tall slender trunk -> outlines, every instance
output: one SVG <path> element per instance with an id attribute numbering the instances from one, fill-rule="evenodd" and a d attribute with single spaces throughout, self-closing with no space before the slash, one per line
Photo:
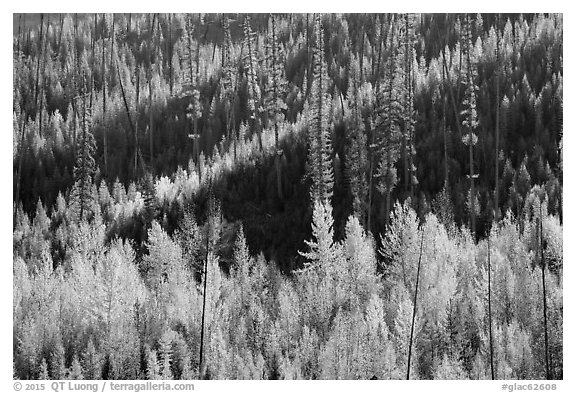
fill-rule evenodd
<path id="1" fill-rule="evenodd" d="M 362 84 L 363 80 L 363 68 L 364 60 L 365 40 L 365 34 L 366 34 L 364 25 L 365 24 L 361 23 L 361 33 L 360 35 L 361 39 L 361 43 L 359 56 L 360 76 L 360 84 Z"/>
<path id="2" fill-rule="evenodd" d="M 461 86 L 460 80 L 462 73 L 463 52 L 461 49 L 459 52 L 459 69 L 458 73 L 456 87 L 457 85 L 456 97 L 456 101 L 460 103 L 460 84 Z M 461 48 L 465 48 L 463 44 L 461 44 Z"/>
<path id="3" fill-rule="evenodd" d="M 413 117 L 414 113 L 413 109 L 414 89 L 414 80 L 413 59 L 412 55 L 413 51 L 413 42 L 411 41 L 409 46 L 408 75 L 409 119 L 409 148 L 408 152 L 409 180 L 409 189 L 410 197 L 414 199 L 414 184 L 413 179 L 415 178 L 414 171 L 414 161 L 413 150 L 415 150 L 415 128 L 413 125 Z M 411 33 L 409 37 L 413 37 Z"/>
<path id="4" fill-rule="evenodd" d="M 50 14 L 48 14 L 47 17 L 46 29 L 44 43 L 44 48 L 42 52 L 42 56 L 41 71 L 42 82 L 40 85 L 41 94 L 40 92 L 40 99 L 38 111 L 39 115 L 39 135 L 42 135 L 43 121 L 43 113 L 44 99 L 45 91 L 44 93 L 45 79 L 44 81 L 45 75 L 45 71 L 47 62 L 48 44 L 49 39 L 48 34 L 50 26 Z"/>
<path id="5" fill-rule="evenodd" d="M 149 135 L 150 139 L 149 141 L 150 159 L 150 163 L 154 162 L 153 161 L 154 153 L 154 148 L 153 129 L 154 125 L 153 120 L 153 93 L 151 79 L 148 84 L 149 90 Z"/>
<path id="6" fill-rule="evenodd" d="M 19 14 L 18 23 L 18 29 L 17 44 L 16 53 L 19 58 L 20 55 L 20 51 L 21 33 L 21 26 L 22 14 Z"/>
<path id="7" fill-rule="evenodd" d="M 366 230 L 371 232 L 371 213 L 373 194 L 373 180 L 374 162 L 375 154 L 374 149 L 376 133 L 376 129 L 371 129 L 371 142 L 369 152 L 370 152 L 369 173 L 368 198 Z M 376 107 L 379 107 L 378 91 L 380 83 L 379 74 L 380 76 L 381 59 L 384 29 L 384 23 L 382 19 L 380 19 L 380 34 L 378 47 L 378 59 L 375 74 L 372 76 L 375 81 L 376 103 Z"/>
<path id="8" fill-rule="evenodd" d="M 385 127 L 388 135 L 387 139 L 386 156 L 388 168 L 385 170 L 390 170 L 392 159 L 392 151 L 393 147 L 392 134 L 392 125 L 394 121 L 391 117 L 392 112 L 393 90 L 395 74 L 396 56 L 393 54 L 394 50 L 394 30 L 391 30 L 391 48 L 392 54 L 390 54 L 391 58 L 388 79 L 388 118 L 389 125 Z M 389 216 L 391 200 L 391 184 L 387 184 L 386 187 L 384 218 L 385 228 L 388 227 L 390 217 Z M 391 23 L 394 23 L 393 19 Z"/>
<path id="9" fill-rule="evenodd" d="M 542 277 L 543 305 L 544 328 L 545 348 L 545 359 L 546 379 L 550 381 L 551 377 L 549 362 L 549 348 L 548 337 L 547 314 L 547 305 L 546 288 L 545 271 L 546 263 L 544 255 L 543 240 L 542 208 L 540 204 L 540 234 L 540 254 Z"/>
<path id="10" fill-rule="evenodd" d="M 104 159 L 105 175 L 108 176 L 108 152 L 107 135 L 106 112 L 106 58 L 105 54 L 106 42 L 103 36 L 102 47 L 102 88 L 103 106 L 102 127 L 103 137 Z M 102 14 L 102 19 L 105 20 L 105 14 Z"/>
<path id="11" fill-rule="evenodd" d="M 310 33 L 309 20 L 310 14 L 307 13 L 306 16 L 306 73 L 305 71 L 306 78 L 305 83 L 306 81 L 305 101 L 308 97 L 310 92 L 311 86 L 311 78 L 312 73 L 313 63 L 310 58 Z M 312 14 L 312 19 L 313 21 L 316 15 Z"/>
<path id="12" fill-rule="evenodd" d="M 204 354 L 204 347 L 205 325 L 206 304 L 207 292 L 208 270 L 209 246 L 210 226 L 208 226 L 208 231 L 206 243 L 206 254 L 204 267 L 203 288 L 203 296 L 202 309 L 201 326 L 200 349 L 199 355 L 200 359 L 199 363 L 200 367 L 200 372 L 199 379 L 203 379 L 206 374 L 206 364 Z"/>
<path id="13" fill-rule="evenodd" d="M 271 64 L 273 83 L 273 97 L 274 119 L 275 153 L 275 163 L 277 186 L 277 195 L 280 201 L 283 201 L 281 169 L 279 139 L 278 114 L 279 110 L 277 104 L 279 98 L 278 85 L 278 79 L 281 75 L 276 75 L 277 64 L 279 55 L 277 52 L 276 22 L 274 15 L 272 15 L 271 27 L 272 29 L 272 66 Z"/>
<path id="14" fill-rule="evenodd" d="M 116 14 L 112 13 L 112 25 L 111 40 L 110 59 L 110 70 L 114 69 L 113 68 L 114 49 L 115 37 L 115 15 Z"/>
<path id="15" fill-rule="evenodd" d="M 44 21 L 44 15 L 42 12 L 41 17 L 40 33 L 37 48 L 38 53 L 37 54 L 36 79 L 35 77 L 35 90 L 34 88 L 35 96 L 34 103 L 36 116 L 38 113 L 38 106 L 39 88 L 40 70 L 41 66 L 42 50 L 43 35 Z"/>
<path id="16" fill-rule="evenodd" d="M 135 115 L 134 144 L 134 177 L 138 176 L 137 175 L 137 164 L 139 148 L 138 131 L 139 113 L 140 79 L 140 67 L 138 64 L 136 67 L 136 108 Z"/>
<path id="17" fill-rule="evenodd" d="M 149 62 L 148 80 L 149 100 L 149 131 L 150 161 L 152 164 L 154 151 L 153 144 L 154 143 L 153 136 L 153 102 L 152 79 L 152 74 L 153 70 L 152 65 L 154 58 L 154 52 L 156 48 L 156 44 L 154 38 L 154 30 L 155 26 L 156 14 L 153 14 L 152 21 L 151 32 L 151 36 L 150 40 L 152 45 L 151 46 Z"/>
<path id="18" fill-rule="evenodd" d="M 85 157 L 83 158 L 86 159 L 87 152 L 86 150 L 87 146 L 86 137 L 86 128 L 87 130 L 86 121 L 86 94 L 82 94 L 82 148 L 81 146 L 82 152 L 81 154 Z M 86 202 L 85 199 L 86 177 L 84 173 L 83 173 L 80 179 L 80 197 L 79 206 L 80 209 L 79 214 L 79 218 L 81 222 L 84 217 L 85 206 Z M 83 87 L 83 92 L 85 91 Z"/>
<path id="19" fill-rule="evenodd" d="M 450 76 L 448 67 L 445 55 L 445 45 L 442 51 L 443 62 L 443 66 L 445 70 L 446 74 L 446 79 L 448 87 L 449 97 L 450 95 L 453 110 L 456 121 L 456 123 L 460 138 L 462 138 L 462 131 L 461 126 L 459 120 L 459 113 L 457 109 L 456 102 L 452 86 L 450 80 Z"/>
<path id="20" fill-rule="evenodd" d="M 256 64 L 254 64 L 253 54 L 254 54 L 253 50 L 255 50 L 252 46 L 252 38 L 247 36 L 248 54 L 250 73 L 250 85 L 255 86 L 257 83 L 255 79 L 256 75 Z M 259 124 L 259 118 L 258 113 L 256 107 L 259 104 L 255 102 L 255 108 L 252 112 L 254 129 L 258 137 L 259 149 L 261 152 L 263 149 L 262 135 Z M 255 94 L 255 91 L 251 92 Z M 254 100 L 257 97 L 253 97 Z M 249 87 L 251 90 L 253 89 Z"/>
<path id="21" fill-rule="evenodd" d="M 168 15 L 168 45 L 169 67 L 169 80 L 170 96 L 174 95 L 173 94 L 173 61 L 172 56 L 173 58 L 172 33 L 172 15 L 170 12 Z"/>
<path id="22" fill-rule="evenodd" d="M 419 283 L 419 278 L 421 263 L 423 247 L 424 235 L 424 228 L 422 225 L 422 232 L 420 248 L 419 257 L 417 268 L 416 284 L 414 296 L 413 308 L 411 328 L 410 335 L 408 355 L 407 368 L 407 375 L 406 379 L 409 380 L 410 378 L 410 373 L 411 357 L 413 341 L 414 330 L 416 313 L 417 309 L 417 299 Z"/>
<path id="23" fill-rule="evenodd" d="M 95 43 L 96 39 L 97 21 L 97 15 L 95 12 L 94 17 L 94 30 L 91 34 L 91 50 L 92 54 L 90 76 L 90 101 L 89 103 L 90 113 L 92 113 L 93 104 L 94 86 L 94 71 L 96 67 L 95 54 Z"/>
<path id="24" fill-rule="evenodd" d="M 57 51 L 58 55 L 60 53 L 62 38 L 63 32 L 64 18 L 63 14 L 59 14 L 59 36 L 57 46 Z"/>
<path id="25" fill-rule="evenodd" d="M 470 200 L 470 210 L 471 230 L 474 242 L 476 240 L 475 221 L 476 221 L 475 202 L 475 197 L 474 174 L 473 150 L 472 137 L 472 132 L 470 129 L 469 153 L 469 164 L 470 168 L 469 173 L 471 183 Z"/>
<path id="26" fill-rule="evenodd" d="M 79 51 L 78 46 L 77 40 L 78 20 L 78 15 L 74 13 L 74 51 L 73 49 L 75 64 L 75 68 L 73 74 L 73 91 L 76 92 L 78 91 L 78 74 L 80 67 Z M 73 119 L 73 160 L 76 161 L 77 145 L 77 129 L 78 125 L 77 116 L 77 107 L 76 103 L 74 99 L 72 99 Z"/>
<path id="27" fill-rule="evenodd" d="M 198 35 L 196 50 L 196 59 L 195 57 L 196 63 L 196 71 L 197 79 L 196 83 L 199 84 L 200 80 L 199 68 L 200 48 L 200 38 Z M 205 42 L 206 34 L 207 36 L 208 30 L 210 25 L 207 25 L 207 28 L 202 42 Z M 200 16 L 199 14 L 199 18 L 200 20 Z"/>
<path id="28" fill-rule="evenodd" d="M 277 145 L 275 159 L 276 174 L 277 180 L 277 191 L 278 197 L 280 201 L 283 201 L 284 197 L 283 198 L 282 181 L 281 155 L 280 150 L 277 143 Z M 274 125 L 275 128 L 275 132 L 277 135 L 278 131 L 278 125 L 276 121 Z"/>
<path id="29" fill-rule="evenodd" d="M 474 242 L 476 241 L 476 218 L 475 199 L 474 164 L 473 147 L 474 145 L 472 135 L 473 137 L 473 130 L 470 124 L 468 130 L 469 142 L 468 140 L 469 154 L 469 175 L 471 184 L 470 195 L 470 217 L 472 237 Z M 469 86 L 473 84 L 472 62 L 470 54 L 471 50 L 470 41 L 467 37 L 466 44 L 466 56 L 467 78 L 467 82 Z M 469 25 L 470 22 L 468 17 L 466 17 L 466 28 L 468 32 L 470 28 Z M 475 94 L 472 88 L 471 98 Z"/>
<path id="30" fill-rule="evenodd" d="M 499 84 L 500 70 L 499 45 L 499 33 L 497 33 L 496 62 L 497 66 L 496 73 L 496 115 L 495 138 L 495 207 L 494 205 L 495 213 L 495 218 L 497 222 L 500 218 L 499 199 L 499 143 L 500 135 L 499 137 L 500 117 L 500 88 Z"/>
<path id="31" fill-rule="evenodd" d="M 207 284 L 208 280 L 208 260 L 210 252 L 210 239 L 212 230 L 211 225 L 211 221 L 213 218 L 209 216 L 207 222 L 206 247 L 206 254 L 204 263 L 203 286 L 203 299 L 202 306 L 201 329 L 199 361 L 200 372 L 199 379 L 204 379 L 206 375 L 206 365 L 204 353 L 205 320 L 206 312 Z M 212 179 L 210 176 L 209 189 L 211 192 Z M 209 206 L 209 214 L 213 214 L 212 206 Z M 208 204 L 212 205 L 212 200 L 210 198 Z"/>
<path id="32" fill-rule="evenodd" d="M 495 374 L 493 358 L 493 343 L 492 322 L 491 299 L 491 269 L 490 246 L 490 232 L 487 237 L 488 245 L 488 306 L 489 328 L 489 333 L 490 355 L 491 377 L 493 381 L 495 378 Z"/>
<path id="33" fill-rule="evenodd" d="M 133 135 L 136 135 L 136 128 L 131 118 L 130 111 L 130 110 L 125 92 L 123 85 L 119 67 L 117 63 L 116 62 L 116 67 L 118 78 L 119 83 L 123 100 L 130 127 L 133 133 Z"/>
<path id="34" fill-rule="evenodd" d="M 21 178 L 23 159 L 26 150 L 24 145 L 25 143 L 25 128 L 26 114 L 23 112 L 21 112 L 20 141 L 19 146 L 18 169 L 16 181 L 16 192 L 14 198 L 15 203 L 14 210 L 14 224 L 16 220 L 16 215 L 18 204 L 20 200 Z"/>
<path id="35" fill-rule="evenodd" d="M 26 47 L 29 51 L 31 48 L 30 44 L 31 36 L 31 30 L 29 26 L 28 31 L 26 37 Z M 24 24 L 25 26 L 25 23 Z"/>
<path id="36" fill-rule="evenodd" d="M 410 171 L 408 166 L 409 156 L 411 153 L 409 150 L 410 139 L 408 134 L 410 131 L 408 108 L 410 98 L 409 94 L 410 82 L 410 57 L 408 53 L 410 44 L 409 43 L 409 23 L 408 14 L 405 17 L 405 37 L 404 48 L 405 52 L 404 65 L 405 77 L 404 81 L 405 95 L 404 109 L 405 113 L 404 124 L 404 131 L 402 137 L 402 155 L 404 171 L 404 190 L 407 195 L 410 189 Z"/>
<path id="37" fill-rule="evenodd" d="M 442 69 L 442 87 L 443 85 L 442 91 L 443 95 L 442 99 L 443 105 L 443 115 L 442 122 L 443 134 L 444 156 L 444 179 L 445 189 L 448 193 L 449 181 L 448 158 L 447 145 L 447 140 L 446 117 L 446 88 L 445 71 L 443 66 Z"/>

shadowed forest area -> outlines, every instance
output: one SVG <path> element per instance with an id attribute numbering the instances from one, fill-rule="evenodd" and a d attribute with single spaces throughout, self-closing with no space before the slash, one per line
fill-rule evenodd
<path id="1" fill-rule="evenodd" d="M 553 14 L 13 14 L 13 40 L 13 376 L 18 379 L 563 379 L 563 244 L 562 239 L 563 17 Z"/>

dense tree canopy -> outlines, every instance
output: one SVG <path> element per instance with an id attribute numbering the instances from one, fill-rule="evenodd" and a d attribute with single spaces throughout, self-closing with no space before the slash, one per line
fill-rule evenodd
<path id="1" fill-rule="evenodd" d="M 491 378 L 522 379 L 563 378 L 563 267 L 562 220 L 563 19 L 561 15 L 355 14 L 222 15 L 218 14 L 15 14 L 13 57 L 13 166 L 14 176 L 13 271 L 14 375 L 23 379 L 215 379 L 405 378 L 410 354 L 410 378 Z"/>

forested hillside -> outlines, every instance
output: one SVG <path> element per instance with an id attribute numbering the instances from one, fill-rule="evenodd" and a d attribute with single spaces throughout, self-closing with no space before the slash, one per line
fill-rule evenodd
<path id="1" fill-rule="evenodd" d="M 13 59 L 13 171 L 14 175 L 13 284 L 14 377 L 21 379 L 371 379 L 398 379 L 563 379 L 563 268 L 562 217 L 563 15 L 474 14 L 23 14 L 14 16 Z"/>

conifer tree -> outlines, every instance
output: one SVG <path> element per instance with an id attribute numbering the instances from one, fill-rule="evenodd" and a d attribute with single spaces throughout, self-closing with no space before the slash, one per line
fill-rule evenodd
<path id="1" fill-rule="evenodd" d="M 317 200 L 314 203 L 312 229 L 312 234 L 315 240 L 305 242 L 310 251 L 304 252 L 299 251 L 300 255 L 307 259 L 303 270 L 314 269 L 320 269 L 324 272 L 329 271 L 340 256 L 340 251 L 339 244 L 334 242 L 334 223 L 332 213 L 332 208 L 330 202 L 321 202 Z"/>
<path id="2" fill-rule="evenodd" d="M 85 369 L 85 378 L 90 380 L 94 380 L 101 379 L 102 375 L 102 371 L 103 361 L 102 355 L 98 352 L 94 344 L 92 337 L 90 337 L 86 348 L 83 355 L 83 362 Z"/>
<path id="3" fill-rule="evenodd" d="M 171 367 L 173 360 L 172 341 L 173 339 L 171 331 L 166 331 L 161 337 L 159 341 L 159 349 L 158 353 L 160 358 L 160 373 L 163 379 L 168 380 L 172 380 L 173 378 Z"/>
<path id="4" fill-rule="evenodd" d="M 192 18 L 190 14 L 186 14 L 185 19 L 184 40 L 185 38 L 185 57 L 186 69 L 183 95 L 189 99 L 186 116 L 191 126 L 189 137 L 193 140 L 194 146 L 194 162 L 200 175 L 199 166 L 199 143 L 200 133 L 198 127 L 198 121 L 202 115 L 202 108 L 200 100 L 199 81 L 198 68 L 194 69 L 193 64 L 194 58 L 193 39 L 192 37 L 195 29 L 192 23 Z M 196 55 L 199 45 L 199 41 L 196 44 Z"/>
<path id="5" fill-rule="evenodd" d="M 353 198 L 353 212 L 363 223 L 366 212 L 365 203 L 368 184 L 366 175 L 368 170 L 367 147 L 367 141 L 364 122 L 361 111 L 361 87 L 362 85 L 360 65 L 356 58 L 352 58 L 350 68 L 350 78 L 351 84 L 349 90 L 349 97 L 352 106 L 351 110 L 346 118 L 347 143 L 346 150 L 345 171 L 347 179 Z"/>
<path id="6" fill-rule="evenodd" d="M 278 28 L 275 14 L 270 14 L 266 48 L 267 52 L 267 63 L 269 64 L 268 77 L 268 83 L 265 93 L 264 102 L 269 121 L 271 120 L 274 126 L 275 146 L 275 162 L 278 199 L 283 200 L 282 186 L 281 163 L 282 152 L 279 146 L 279 125 L 283 120 L 283 115 L 282 111 L 286 109 L 285 98 L 286 87 L 287 83 L 285 77 L 283 58 L 284 53 L 278 35 Z"/>
<path id="7" fill-rule="evenodd" d="M 157 353 L 155 350 L 151 350 L 149 347 L 146 350 L 146 378 L 149 380 L 156 380 L 160 379 L 160 367 L 158 364 Z"/>
<path id="8" fill-rule="evenodd" d="M 324 32 L 321 21 L 321 16 L 317 14 L 315 26 L 316 41 L 313 56 L 314 70 L 310 106 L 311 111 L 309 128 L 308 167 L 312 183 L 310 192 L 312 201 L 329 202 L 332 196 L 334 180 L 332 157 L 332 150 L 331 131 L 329 127 L 329 106 L 331 101 L 327 93 L 328 88 L 327 67 L 324 57 Z"/>
<path id="9" fill-rule="evenodd" d="M 76 380 L 82 380 L 84 379 L 83 370 L 82 366 L 79 360 L 77 355 L 75 354 L 73 357 L 72 363 L 69 372 L 67 376 L 67 379 Z"/>
<path id="10" fill-rule="evenodd" d="M 208 296 L 208 284 L 210 275 L 209 268 L 217 266 L 217 258 L 214 254 L 216 242 L 219 236 L 219 232 L 221 228 L 221 212 L 219 202 L 210 193 L 208 204 L 208 214 L 206 235 L 204 267 L 202 280 L 203 284 L 202 316 L 201 323 L 200 346 L 199 356 L 200 378 L 206 377 L 207 367 L 207 362 L 205 352 L 205 333 L 207 329 L 205 325 L 207 312 L 206 305 Z M 211 294 L 210 299 L 216 297 Z M 214 277 L 215 272 L 211 273 Z M 217 288 L 210 288 L 215 290 Z"/>
<path id="11" fill-rule="evenodd" d="M 391 201 L 391 194 L 398 181 L 395 165 L 400 155 L 401 141 L 401 128 L 403 121 L 403 110 L 404 82 L 403 78 L 404 68 L 403 60 L 398 51 L 400 41 L 397 35 L 399 31 L 398 23 L 392 19 L 387 39 L 388 56 L 385 66 L 384 80 L 377 92 L 379 105 L 375 108 L 376 116 L 375 132 L 377 133 L 376 144 L 378 163 L 375 176 L 378 180 L 377 188 L 384 197 L 384 216 L 385 224 L 389 224 L 389 216 Z"/>
<path id="12" fill-rule="evenodd" d="M 194 273 L 201 274 L 202 270 L 202 259 L 200 251 L 201 249 L 201 233 L 192 208 L 190 207 L 184 209 L 184 215 L 180 223 L 180 227 L 176 235 L 180 243 L 183 254 L 184 261 Z"/>
<path id="13" fill-rule="evenodd" d="M 67 370 L 65 366 L 65 350 L 62 341 L 61 337 L 58 337 L 53 349 L 50 354 L 50 374 L 53 379 L 65 379 L 67 375 Z"/>
<path id="14" fill-rule="evenodd" d="M 248 85 L 248 108 L 250 112 L 250 118 L 253 125 L 253 132 L 257 134 L 260 151 L 263 148 L 261 131 L 260 126 L 260 114 L 263 110 L 261 103 L 261 94 L 258 82 L 257 68 L 258 64 L 256 42 L 255 43 L 256 35 L 252 30 L 250 22 L 250 18 L 247 14 L 243 24 L 244 40 L 244 44 L 245 50 L 243 59 Z"/>
<path id="15" fill-rule="evenodd" d="M 40 370 L 38 376 L 38 380 L 49 380 L 50 378 L 48 370 L 48 366 L 45 358 L 42 358 L 42 361 L 40 365 Z"/>
<path id="16" fill-rule="evenodd" d="M 399 47 L 400 54 L 399 55 L 404 61 L 404 78 L 403 123 L 403 133 L 402 137 L 403 141 L 402 147 L 404 160 L 404 184 L 408 195 L 414 196 L 414 187 L 418 182 L 415 174 L 416 168 L 414 163 L 415 149 L 415 134 L 414 136 L 415 124 L 414 93 L 415 83 L 415 75 L 418 70 L 414 70 L 415 46 L 416 42 L 415 29 L 415 14 L 406 14 L 403 18 L 404 25 L 402 38 L 405 44 Z"/>
<path id="17" fill-rule="evenodd" d="M 495 181 L 494 185 L 495 189 L 494 194 L 495 221 L 499 221 L 500 217 L 499 198 L 499 178 L 500 144 L 500 105 L 501 101 L 500 96 L 500 80 L 501 68 L 500 61 L 501 63 L 500 44 L 500 30 L 498 29 L 496 36 L 496 46 L 495 50 L 496 54 L 496 68 L 495 72 L 496 76 L 496 97 L 495 142 Z"/>
<path id="18" fill-rule="evenodd" d="M 471 58 L 473 47 L 472 42 L 471 23 L 469 15 L 466 15 L 464 26 L 464 34 L 463 38 L 464 42 L 463 53 L 466 63 L 465 82 L 466 92 L 465 90 L 464 109 L 462 112 L 463 117 L 462 124 L 467 133 L 463 136 L 462 141 L 468 148 L 469 154 L 469 169 L 470 191 L 469 195 L 470 227 L 473 236 L 475 236 L 476 230 L 475 226 L 476 218 L 476 195 L 474 185 L 474 179 L 478 177 L 474 172 L 474 156 L 473 149 L 477 142 L 478 138 L 475 132 L 479 125 L 476 98 L 476 92 L 478 89 L 475 80 L 477 72 Z"/>
<path id="19" fill-rule="evenodd" d="M 93 156 L 96 150 L 95 141 L 92 132 L 92 114 L 91 109 L 87 104 L 87 94 L 85 93 L 86 79 L 84 73 L 83 95 L 79 97 L 82 116 L 81 123 L 82 131 L 81 136 L 78 140 L 78 144 L 76 162 L 74 169 L 74 185 L 71 192 L 71 209 L 79 220 L 85 220 L 91 218 L 94 213 L 93 205 L 92 184 L 94 175 L 96 171 L 96 164 Z"/>

